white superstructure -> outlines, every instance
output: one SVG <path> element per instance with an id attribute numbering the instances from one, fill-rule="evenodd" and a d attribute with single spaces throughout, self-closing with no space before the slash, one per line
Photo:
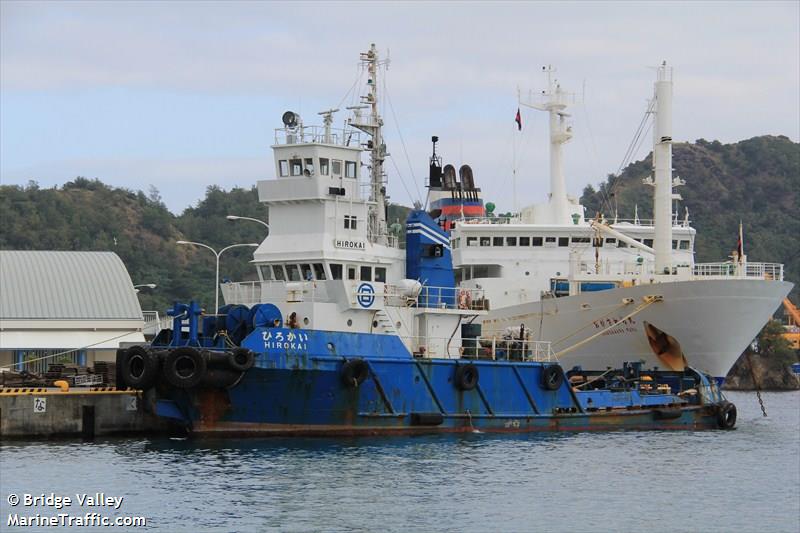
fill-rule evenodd
<path id="1" fill-rule="evenodd" d="M 663 63 L 659 68 L 649 112 L 654 116 L 654 177 L 644 181 L 654 186 L 654 221 L 607 219 L 586 216 L 578 201 L 565 195 L 561 146 L 572 136 L 565 111 L 572 98 L 552 78 L 552 69 L 547 67 L 548 89 L 519 103 L 550 113 L 550 195 L 548 203 L 526 207 L 510 218 L 486 217 L 456 221 L 451 234 L 457 278 L 462 287 L 484 290 L 490 311 L 483 320 L 484 336 L 523 324 L 533 330 L 535 339 L 550 341 L 566 367 L 577 364 L 589 368 L 620 365 L 622 361 L 645 360 L 649 365 L 680 366 L 684 358 L 691 364 L 722 378 L 793 286 L 783 280 L 783 265 L 747 262 L 747 257 L 734 254 L 731 261 L 700 265 L 694 262 L 695 230 L 689 226 L 688 214 L 681 218 L 673 213 L 673 200 L 681 199 L 672 189 L 684 181 L 672 177 L 672 69 Z"/>

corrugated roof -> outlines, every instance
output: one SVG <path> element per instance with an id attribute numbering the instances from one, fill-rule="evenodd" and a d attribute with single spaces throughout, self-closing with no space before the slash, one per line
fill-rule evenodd
<path id="1" fill-rule="evenodd" d="M 130 277 L 121 259 L 114 252 L 34 251 L 0 251 L 0 319 L 87 319 L 142 320 L 142 312 Z"/>

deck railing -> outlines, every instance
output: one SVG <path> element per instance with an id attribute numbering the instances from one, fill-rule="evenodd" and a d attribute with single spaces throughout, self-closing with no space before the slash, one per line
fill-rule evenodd
<path id="1" fill-rule="evenodd" d="M 410 294 L 401 287 L 386 283 L 383 294 L 386 305 L 391 306 L 421 307 L 426 308 L 482 311 L 486 309 L 487 302 L 484 290 L 453 287 L 422 286 L 418 293 Z M 359 292 L 359 288 L 354 288 L 354 294 L 355 298 L 364 297 L 369 297 L 371 293 Z"/>
<path id="2" fill-rule="evenodd" d="M 550 341 L 536 341 L 524 339 L 507 339 L 495 336 L 489 337 L 423 337 L 400 336 L 410 348 L 415 357 L 422 358 L 454 357 L 471 358 L 482 360 L 550 362 L 556 360 Z"/>
<path id="3" fill-rule="evenodd" d="M 783 281 L 783 264 L 775 263 L 760 263 L 752 262 L 742 263 L 728 262 L 706 263 L 696 263 L 693 268 L 693 274 L 695 277 L 708 278 L 721 278 L 725 279 L 734 278 L 773 280 Z"/>

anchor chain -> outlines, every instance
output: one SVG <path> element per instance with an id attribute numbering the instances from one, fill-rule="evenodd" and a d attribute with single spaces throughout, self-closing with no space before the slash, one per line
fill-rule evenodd
<path id="1" fill-rule="evenodd" d="M 746 353 L 748 364 L 753 382 L 756 392 L 757 397 L 762 413 L 763 417 L 767 417 L 767 413 L 764 404 L 761 394 L 761 389 L 756 376 L 753 365 L 750 351 L 748 350 Z"/>

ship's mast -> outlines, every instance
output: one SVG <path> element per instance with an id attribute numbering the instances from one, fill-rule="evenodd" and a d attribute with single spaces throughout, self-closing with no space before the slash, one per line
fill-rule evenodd
<path id="1" fill-rule="evenodd" d="M 655 268 L 657 274 L 667 274 L 672 272 L 672 200 L 679 197 L 673 193 L 673 186 L 684 184 L 680 178 L 673 179 L 672 170 L 672 69 L 664 62 L 659 66 L 654 89 L 655 107 L 653 160 L 654 178 L 648 178 L 644 182 L 654 186 L 654 221 L 655 237 L 654 242 Z"/>
<path id="2" fill-rule="evenodd" d="M 526 101 L 520 98 L 520 105 L 549 112 L 550 162 L 550 223 L 559 224 L 570 224 L 571 222 L 566 192 L 566 186 L 563 171 L 563 155 L 562 146 L 572 138 L 572 131 L 566 120 L 571 116 L 564 111 L 568 105 L 574 102 L 574 94 L 563 92 L 558 81 L 553 79 L 553 74 L 556 70 L 551 66 L 541 68 L 547 74 L 548 88 L 540 92 L 535 99 L 531 93 Z"/>
<path id="3" fill-rule="evenodd" d="M 386 206 L 386 189 L 385 184 L 384 161 L 388 155 L 382 135 L 383 120 L 380 116 L 378 106 L 378 71 L 381 66 L 388 66 L 389 59 L 380 61 L 376 45 L 372 43 L 368 52 L 360 53 L 361 64 L 366 68 L 368 75 L 368 91 L 366 95 L 361 96 L 361 105 L 349 108 L 354 110 L 354 117 L 349 121 L 351 125 L 365 132 L 371 137 L 367 144 L 367 149 L 370 153 L 370 195 L 369 199 L 372 204 L 369 211 L 368 230 L 368 237 L 371 242 L 387 243 Z M 360 112 L 363 108 L 369 110 L 369 117 L 362 116 Z"/>

